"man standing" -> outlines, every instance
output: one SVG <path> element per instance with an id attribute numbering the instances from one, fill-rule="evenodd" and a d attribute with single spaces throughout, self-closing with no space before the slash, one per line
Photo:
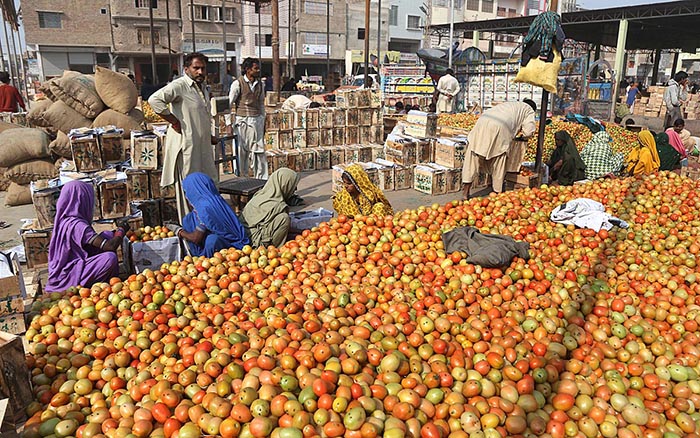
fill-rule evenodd
<path id="1" fill-rule="evenodd" d="M 235 123 L 239 145 L 240 158 L 239 163 L 241 167 L 240 172 L 241 176 L 247 177 L 250 169 L 250 162 L 252 157 L 253 172 L 256 179 L 268 179 L 268 170 L 263 139 L 265 119 L 265 110 L 264 101 L 265 95 L 264 86 L 260 80 L 260 61 L 253 58 L 246 58 L 243 62 L 242 67 L 243 75 L 233 82 L 229 96 L 231 108 L 235 108 L 236 119 Z"/>
<path id="2" fill-rule="evenodd" d="M 12 85 L 10 85 L 10 77 L 8 73 L 3 71 L 4 72 L 0 72 L 0 112 L 9 112 L 13 113 L 17 112 L 19 107 L 26 111 L 25 104 L 18 90 Z"/>
<path id="3" fill-rule="evenodd" d="M 438 97 L 436 106 L 438 114 L 443 113 L 451 113 L 455 111 L 456 96 L 461 88 L 458 81 L 454 76 L 454 71 L 450 68 L 448 68 L 445 75 L 439 79 L 437 87 Z"/>
<path id="4" fill-rule="evenodd" d="M 468 145 L 465 155 L 462 174 L 464 195 L 465 199 L 469 199 L 472 182 L 481 168 L 486 167 L 492 178 L 492 185 L 494 192 L 498 193 L 502 192 L 506 166 L 507 153 L 512 141 L 520 131 L 522 138 L 529 138 L 535 133 L 536 129 L 535 115 L 537 107 L 532 100 L 526 99 L 522 102 L 509 102 L 500 104 L 486 111 L 481 115 L 468 137 Z"/>
<path id="5" fill-rule="evenodd" d="M 230 91 L 231 85 L 233 82 L 233 78 L 231 74 L 229 69 L 227 69 L 222 80 L 222 90 L 223 94 L 227 96 L 228 95 Z"/>
<path id="6" fill-rule="evenodd" d="M 675 121 L 682 118 L 681 110 L 681 106 L 687 98 L 687 93 L 685 90 L 688 80 L 688 74 L 683 71 L 679 71 L 670 81 L 664 93 L 664 100 L 667 110 L 664 126 L 666 128 L 672 127 Z"/>
<path id="7" fill-rule="evenodd" d="M 211 134 L 210 101 L 208 88 L 204 85 L 207 59 L 205 55 L 195 52 L 187 55 L 184 59 L 184 74 L 156 92 L 149 98 L 148 102 L 156 113 L 170 123 L 164 148 L 164 160 L 161 187 L 175 184 L 178 210 L 181 221 L 189 211 L 182 187 L 182 182 L 189 174 L 197 172 L 205 173 L 218 183 L 219 177 L 211 145 L 216 144 L 216 139 Z"/>

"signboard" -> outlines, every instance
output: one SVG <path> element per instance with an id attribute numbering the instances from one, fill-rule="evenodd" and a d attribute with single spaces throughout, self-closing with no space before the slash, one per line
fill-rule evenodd
<path id="1" fill-rule="evenodd" d="M 329 46 L 325 45 L 309 44 L 303 44 L 302 55 L 307 56 L 326 56 Z"/>
<path id="2" fill-rule="evenodd" d="M 390 64 L 395 64 L 402 60 L 402 53 L 397 51 L 386 51 L 381 54 L 387 59 Z M 351 63 L 364 63 L 364 50 L 351 50 Z M 376 50 L 370 50 L 370 56 L 376 56 Z M 417 61 L 417 56 L 415 55 Z"/>
<path id="3" fill-rule="evenodd" d="M 196 50 L 200 52 L 206 50 L 217 50 L 221 51 L 223 45 L 221 39 L 202 39 L 196 38 Z M 192 42 L 191 40 L 184 40 L 182 44 L 182 52 L 189 53 L 193 51 Z"/>

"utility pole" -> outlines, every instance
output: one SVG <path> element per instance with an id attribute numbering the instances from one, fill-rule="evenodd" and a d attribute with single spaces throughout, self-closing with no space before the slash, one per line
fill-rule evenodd
<path id="1" fill-rule="evenodd" d="M 153 84 L 158 84 L 157 70 L 155 50 L 155 33 L 154 29 L 153 6 L 153 0 L 149 1 L 149 16 L 150 38 L 151 53 L 152 73 Z"/>
<path id="2" fill-rule="evenodd" d="M 7 70 L 5 66 L 4 55 L 2 44 L 2 40 L 0 37 L 0 68 L 2 71 L 6 71 Z"/>
<path id="3" fill-rule="evenodd" d="M 15 68 L 15 64 L 13 60 L 13 50 L 10 44 L 9 36 L 7 30 L 7 24 L 5 20 L 3 14 L 2 20 L 5 39 L 8 47 L 8 62 L 11 81 L 14 85 L 16 85 L 14 81 L 15 73 L 16 69 Z"/>
<path id="4" fill-rule="evenodd" d="M 287 45 L 287 77 L 292 79 L 293 75 L 292 65 L 291 42 L 291 37 L 292 15 L 292 0 L 287 0 L 288 8 L 288 22 Z"/>
<path id="5" fill-rule="evenodd" d="M 381 40 L 382 42 L 381 34 L 382 12 L 382 0 L 378 0 L 378 8 L 377 31 L 377 70 L 378 74 L 382 63 L 381 50 Z"/>
<path id="6" fill-rule="evenodd" d="M 364 73 L 365 75 L 364 80 L 365 88 L 368 82 L 369 68 L 369 52 L 370 48 L 369 43 L 370 19 L 370 0 L 365 0 L 365 21 L 364 44 Z"/>
<path id="7" fill-rule="evenodd" d="M 449 17 L 450 22 L 449 35 L 448 60 L 448 64 L 449 68 L 452 68 L 453 57 L 452 52 L 453 54 L 452 44 L 453 46 L 454 23 L 454 0 L 450 0 L 450 8 Z"/>
<path id="8" fill-rule="evenodd" d="M 328 86 L 330 79 L 330 51 L 331 47 L 330 36 L 330 0 L 326 0 L 327 11 L 326 12 L 326 46 L 327 44 L 326 53 L 326 87 Z M 325 91 L 328 91 L 327 87 Z"/>
<path id="9" fill-rule="evenodd" d="M 22 49 L 21 44 L 21 40 L 18 48 L 15 37 L 15 32 L 19 32 L 19 27 L 16 30 L 11 27 L 12 45 L 16 50 L 19 55 L 18 60 L 20 66 L 18 70 L 18 84 L 22 87 L 20 88 L 24 95 L 25 102 L 28 102 L 27 81 L 27 77 L 24 64 L 24 58 Z M 19 35 L 16 39 L 19 40 Z M 21 79 L 19 76 L 21 72 Z"/>
<path id="10" fill-rule="evenodd" d="M 192 52 L 196 52 L 196 47 L 195 28 L 195 22 L 194 5 L 193 0 L 190 0 L 191 21 L 192 43 Z"/>
<path id="11" fill-rule="evenodd" d="M 542 163 L 542 154 L 545 135 L 545 128 L 547 116 L 547 108 L 549 104 L 549 92 L 543 89 L 540 113 L 539 124 L 538 137 L 535 161 L 535 171 L 538 176 L 539 174 Z M 551 0 L 549 10 L 556 12 L 558 7 L 558 0 Z"/>
<path id="12" fill-rule="evenodd" d="M 227 70 L 227 40 L 226 17 L 226 13 L 225 0 L 222 0 L 221 5 L 222 34 L 223 40 L 223 57 L 221 67 L 221 72 L 220 77 L 222 86 L 224 84 L 224 80 L 226 76 Z"/>
<path id="13" fill-rule="evenodd" d="M 167 39 L 168 61 L 168 76 L 173 68 L 172 57 L 171 40 L 170 17 L 169 0 L 165 0 L 166 16 L 166 27 Z"/>
<path id="14" fill-rule="evenodd" d="M 274 92 L 279 93 L 280 89 L 280 71 L 279 36 L 279 0 L 271 0 L 272 16 L 272 65 L 273 87 Z"/>

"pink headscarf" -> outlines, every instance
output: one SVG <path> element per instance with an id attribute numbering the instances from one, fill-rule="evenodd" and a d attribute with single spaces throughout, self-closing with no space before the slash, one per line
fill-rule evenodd
<path id="1" fill-rule="evenodd" d="M 677 151 L 678 151 L 683 158 L 687 158 L 687 152 L 684 146 L 680 135 L 672 128 L 669 128 L 665 131 L 669 138 L 669 142 L 672 147 Z"/>

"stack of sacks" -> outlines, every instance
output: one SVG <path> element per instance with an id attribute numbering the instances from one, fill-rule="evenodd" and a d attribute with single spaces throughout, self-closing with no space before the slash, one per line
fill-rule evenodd
<path id="1" fill-rule="evenodd" d="M 4 167 L 0 167 L 0 191 L 6 191 L 10 184 L 10 181 L 5 177 L 5 173 L 8 169 Z M 0 121 L 0 133 L 1 133 L 9 129 L 22 128 L 22 126 L 17 125 Z"/>
<path id="2" fill-rule="evenodd" d="M 99 114 L 93 122 L 92 127 L 103 127 L 111 125 L 124 130 L 123 138 L 130 138 L 131 130 L 141 130 L 144 119 L 142 111 L 136 108 L 138 100 L 138 91 L 135 85 L 128 76 L 98 66 L 96 67 L 95 80 L 96 90 L 101 100 L 106 105 L 107 109 Z"/>
<path id="3" fill-rule="evenodd" d="M 49 145 L 50 138 L 47 133 L 40 129 L 32 128 L 15 128 L 0 133 L 0 168 L 6 168 L 3 175 L 10 182 L 5 199 L 5 205 L 11 206 L 28 204 L 32 202 L 29 185 L 32 181 L 57 177 L 58 172 L 50 158 Z"/>

